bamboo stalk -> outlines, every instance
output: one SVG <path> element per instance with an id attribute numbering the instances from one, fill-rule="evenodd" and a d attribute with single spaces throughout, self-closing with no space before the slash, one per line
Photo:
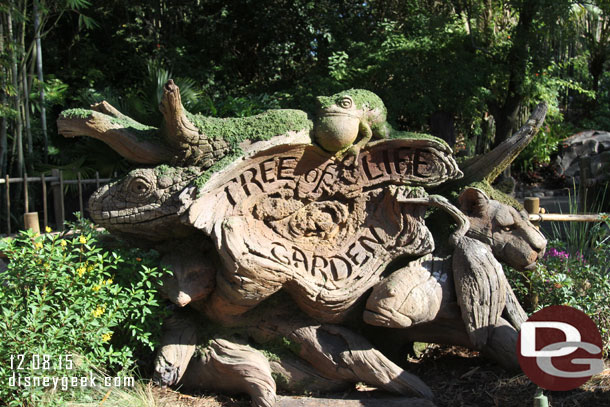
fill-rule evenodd
<path id="1" fill-rule="evenodd" d="M 5 176 L 6 184 L 6 197 L 7 217 L 7 234 L 11 235 L 11 230 L 10 213 L 11 215 L 10 208 L 10 187 L 9 176 L 7 175 Z"/>
<path id="2" fill-rule="evenodd" d="M 46 116 L 45 97 L 43 74 L 42 51 L 40 32 L 40 12 L 38 2 L 38 0 L 34 0 L 33 4 L 34 22 L 36 49 L 36 62 L 38 78 L 40 85 L 40 89 L 39 93 L 41 109 L 41 124 L 43 136 L 44 150 L 43 162 L 48 163 L 48 142 Z"/>
<path id="3" fill-rule="evenodd" d="M 15 127 L 14 142 L 13 147 L 16 147 L 17 151 L 17 173 L 20 177 L 23 173 L 23 166 L 24 162 L 22 145 L 23 125 L 21 118 L 21 92 L 19 82 L 16 50 L 16 46 L 9 47 L 10 51 L 11 65 L 11 74 L 12 84 L 14 89 L 13 94 L 13 107 L 17 113 Z M 12 11 L 14 7 L 14 1 L 10 1 L 7 10 L 7 25 L 9 41 L 14 45 L 17 45 L 17 38 L 14 32 L 13 27 Z"/>

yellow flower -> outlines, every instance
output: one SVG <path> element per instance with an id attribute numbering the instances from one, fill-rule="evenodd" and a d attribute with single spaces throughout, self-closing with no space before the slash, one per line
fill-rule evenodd
<path id="1" fill-rule="evenodd" d="M 36 242 L 34 245 L 35 248 L 37 249 L 41 249 L 43 246 L 44 245 L 40 242 Z"/>
<path id="2" fill-rule="evenodd" d="M 103 314 L 104 314 L 105 310 L 105 306 L 101 307 L 99 305 L 94 311 L 93 309 L 92 313 L 95 318 L 97 318 Z"/>
<path id="3" fill-rule="evenodd" d="M 105 281 L 106 286 L 107 285 L 111 285 L 113 283 L 113 279 L 112 278 Z"/>
<path id="4" fill-rule="evenodd" d="M 45 227 L 45 232 L 47 233 L 51 233 L 52 231 L 52 229 L 48 226 Z"/>
<path id="5" fill-rule="evenodd" d="M 111 339 L 112 335 L 112 333 L 106 333 L 102 335 L 102 341 L 105 342 L 109 341 Z"/>
<path id="6" fill-rule="evenodd" d="M 65 247 L 66 247 L 67 243 L 65 240 L 61 240 L 60 242 L 60 246 Z"/>
<path id="7" fill-rule="evenodd" d="M 93 264 L 88 266 L 87 267 L 87 272 L 90 272 L 94 270 L 95 268 L 95 264 Z"/>
<path id="8" fill-rule="evenodd" d="M 78 268 L 77 271 L 79 277 L 83 277 L 82 276 L 85 272 L 86 271 L 85 267 L 82 266 Z"/>
<path id="9" fill-rule="evenodd" d="M 50 266 L 50 264 L 46 262 L 42 265 L 46 268 L 49 268 Z"/>
<path id="10" fill-rule="evenodd" d="M 101 286 L 99 285 L 94 285 L 96 286 L 92 287 L 92 290 L 95 292 L 99 291 L 101 288 Z"/>
<path id="11" fill-rule="evenodd" d="M 82 244 L 86 244 L 87 243 L 87 239 L 86 237 L 81 235 L 79 238 L 79 242 Z"/>

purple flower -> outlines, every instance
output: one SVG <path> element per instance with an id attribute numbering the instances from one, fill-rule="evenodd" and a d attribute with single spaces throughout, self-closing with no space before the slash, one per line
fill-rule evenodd
<path id="1" fill-rule="evenodd" d="M 569 253 L 568 253 L 564 251 L 557 250 L 556 248 L 549 248 L 551 249 L 547 250 L 544 257 L 553 257 L 558 258 L 562 260 L 567 260 L 569 257 Z"/>

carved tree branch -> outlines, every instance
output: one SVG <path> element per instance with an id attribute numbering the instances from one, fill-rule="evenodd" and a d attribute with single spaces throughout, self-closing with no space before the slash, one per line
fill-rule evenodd
<path id="1" fill-rule="evenodd" d="M 537 133 L 545 118 L 548 106 L 544 103 L 540 103 L 534 110 L 527 122 L 511 137 L 486 154 L 469 163 L 463 170 L 464 177 L 460 182 L 465 185 L 478 181 L 486 181 L 490 183 L 494 181 L 512 162 L 531 141 Z"/>
<path id="2" fill-rule="evenodd" d="M 91 109 L 98 112 L 111 116 L 118 119 L 122 119 L 133 120 L 127 116 L 123 114 L 107 102 L 103 101 L 91 105 Z"/>
<path id="3" fill-rule="evenodd" d="M 93 111 L 85 117 L 79 117 L 75 116 L 69 117 L 62 115 L 57 119 L 58 132 L 66 137 L 88 136 L 103 141 L 121 155 L 130 161 L 143 164 L 157 164 L 170 161 L 172 154 L 168 148 L 157 140 L 146 140 L 136 134 L 137 130 L 112 119 L 127 117 L 120 113 L 106 102 L 99 104 L 93 108 L 110 113 L 111 115 Z M 116 116 L 117 112 L 121 116 Z"/>
<path id="4" fill-rule="evenodd" d="M 181 101 L 181 96 L 178 86 L 170 79 L 164 86 L 162 99 L 160 103 L 159 108 L 165 120 L 165 127 L 167 139 L 171 145 L 179 149 L 186 146 L 199 144 L 200 138 L 201 137 L 196 127 L 187 117 Z"/>
<path id="5" fill-rule="evenodd" d="M 188 118 L 182 102 L 179 88 L 171 79 L 165 84 L 162 99 L 160 103 L 159 108 L 164 118 L 164 128 L 166 141 L 178 152 L 173 161 L 180 164 L 200 165 L 204 168 L 208 168 L 213 164 L 215 159 L 218 159 L 226 154 L 229 149 L 229 144 L 222 138 L 211 139 L 208 134 L 203 134 Z"/>

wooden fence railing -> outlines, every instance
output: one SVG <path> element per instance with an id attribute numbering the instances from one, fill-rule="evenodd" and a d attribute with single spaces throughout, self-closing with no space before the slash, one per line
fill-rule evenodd
<path id="1" fill-rule="evenodd" d="M 30 212 L 29 198 L 30 196 L 30 184 L 35 183 L 40 183 L 40 189 L 42 197 L 42 223 L 43 229 L 47 227 L 49 223 L 48 186 L 50 186 L 52 195 L 55 224 L 57 229 L 62 230 L 65 219 L 65 196 L 64 185 L 77 185 L 78 192 L 79 208 L 81 215 L 84 211 L 83 185 L 88 184 L 94 184 L 98 188 L 102 185 L 109 182 L 111 178 L 100 178 L 97 171 L 94 179 L 83 179 L 80 172 L 77 173 L 77 179 L 65 180 L 63 171 L 59 170 L 52 170 L 50 177 L 44 174 L 35 177 L 31 177 L 26 174 L 22 177 L 8 177 L 0 178 L 0 189 L 3 189 L 6 212 L 6 228 L 5 233 L 10 235 L 12 230 L 11 219 L 11 199 L 17 199 L 11 195 L 11 184 L 23 184 L 24 221 L 27 226 L 39 222 L 37 212 Z"/>
<path id="2" fill-rule="evenodd" d="M 602 214 L 556 214 L 554 213 L 546 214 L 543 208 L 540 208 L 540 202 L 538 197 L 527 197 L 524 201 L 524 207 L 528 213 L 530 222 L 537 226 L 541 221 L 566 222 L 601 222 L 605 220 Z"/>

